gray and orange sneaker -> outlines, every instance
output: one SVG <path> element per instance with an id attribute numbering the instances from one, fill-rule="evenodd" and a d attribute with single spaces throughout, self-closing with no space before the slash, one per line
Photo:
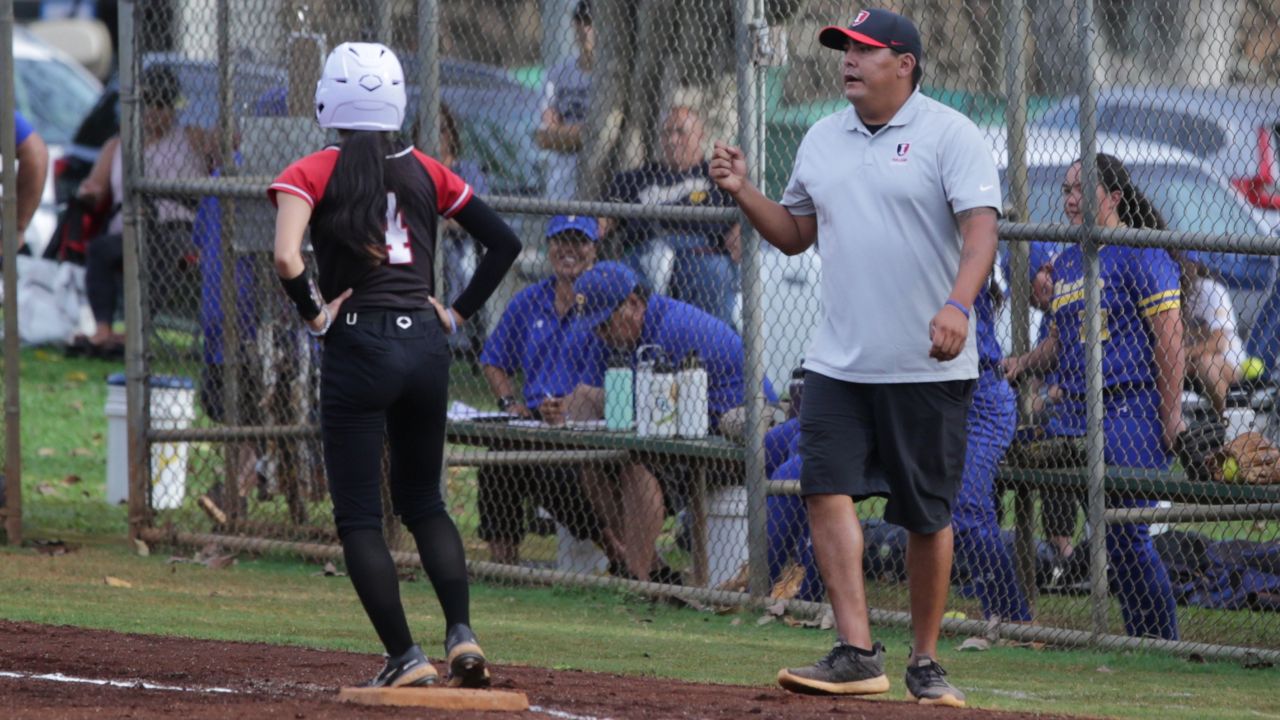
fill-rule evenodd
<path id="1" fill-rule="evenodd" d="M 425 655 L 419 646 L 415 644 L 402 654 L 394 658 L 387 656 L 384 668 L 369 682 L 365 683 L 364 687 L 411 687 L 433 685 L 438 679 L 438 672 Z"/>
<path id="2" fill-rule="evenodd" d="M 469 626 L 459 623 L 449 628 L 445 645 L 449 674 L 447 680 L 449 687 L 478 688 L 489 687 L 491 679 L 485 656 Z"/>
<path id="3" fill-rule="evenodd" d="M 785 668 L 779 671 L 777 678 L 779 684 L 785 689 L 795 693 L 826 695 L 867 695 L 888 692 L 890 684 L 884 672 L 884 647 L 878 642 L 874 644 L 869 654 L 843 642 L 837 642 L 827 656 L 810 666 L 799 668 Z"/>
<path id="4" fill-rule="evenodd" d="M 922 655 L 911 657 L 908 662 L 905 678 L 908 699 L 923 705 L 931 705 L 961 708 L 966 707 L 966 697 L 964 693 L 952 685 L 945 677 L 947 673 L 934 658 Z"/>

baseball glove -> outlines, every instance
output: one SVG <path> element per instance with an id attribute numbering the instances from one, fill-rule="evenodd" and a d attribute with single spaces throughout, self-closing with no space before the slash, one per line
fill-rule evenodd
<path id="1" fill-rule="evenodd" d="M 1222 477 L 1225 481 L 1261 485 L 1280 484 L 1280 450 L 1265 437 L 1258 432 L 1245 432 L 1233 439 L 1223 450 L 1227 460 L 1223 463 L 1229 466 L 1229 461 L 1233 459 L 1235 466 L 1229 477 Z"/>
<path id="2" fill-rule="evenodd" d="M 1214 479 L 1220 472 L 1220 458 L 1225 442 L 1225 425 L 1217 419 L 1195 420 L 1182 432 L 1177 436 L 1174 450 L 1189 480 L 1208 481 Z"/>

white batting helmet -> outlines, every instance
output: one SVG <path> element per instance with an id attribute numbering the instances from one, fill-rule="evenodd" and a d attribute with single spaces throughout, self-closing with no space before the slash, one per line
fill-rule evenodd
<path id="1" fill-rule="evenodd" d="M 403 123 L 406 101 L 403 69 L 395 54 L 381 43 L 346 42 L 335 47 L 327 57 L 315 94 L 316 118 L 323 128 L 375 131 L 399 131 Z"/>

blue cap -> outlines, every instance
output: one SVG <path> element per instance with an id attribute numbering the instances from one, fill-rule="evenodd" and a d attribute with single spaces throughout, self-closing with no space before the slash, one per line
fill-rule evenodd
<path id="1" fill-rule="evenodd" d="M 578 326 L 587 331 L 591 331 L 606 321 L 640 283 L 636 275 L 629 267 L 617 262 L 605 261 L 597 264 L 582 274 L 575 282 L 576 302 L 575 312 Z"/>
<path id="2" fill-rule="evenodd" d="M 546 237 L 550 238 L 566 231 L 578 231 L 594 242 L 599 241 L 599 226 L 596 217 L 580 215 L 556 215 L 551 218 L 547 226 Z"/>

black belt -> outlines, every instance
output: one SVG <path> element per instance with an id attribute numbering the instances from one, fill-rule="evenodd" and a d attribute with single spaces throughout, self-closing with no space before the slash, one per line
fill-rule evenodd
<path id="1" fill-rule="evenodd" d="M 366 310 L 344 310 L 340 309 L 333 321 L 333 325 L 369 325 L 380 327 L 393 324 L 406 329 L 419 323 L 432 322 L 439 322 L 435 309 L 397 310 L 374 309 Z"/>

